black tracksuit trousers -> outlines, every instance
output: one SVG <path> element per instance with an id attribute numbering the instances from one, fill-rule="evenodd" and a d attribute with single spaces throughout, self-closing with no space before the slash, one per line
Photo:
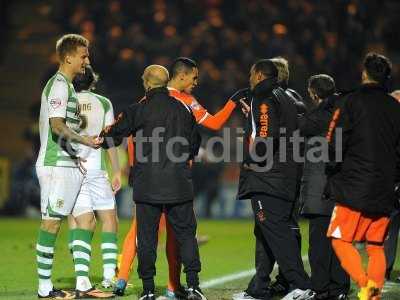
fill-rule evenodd
<path id="1" fill-rule="evenodd" d="M 309 227 L 309 259 L 311 270 L 312 289 L 319 294 L 326 294 L 330 297 L 336 296 L 343 293 L 348 294 L 350 287 L 350 278 L 341 266 L 339 261 L 332 247 L 331 240 L 326 237 L 331 217 L 327 216 L 315 216 L 310 218 Z"/>
<path id="2" fill-rule="evenodd" d="M 293 202 L 286 201 L 275 197 L 264 194 L 255 194 L 251 199 L 255 220 L 254 234 L 256 238 L 256 255 L 255 259 L 256 269 L 256 274 L 249 283 L 248 288 L 246 292 L 253 296 L 260 298 L 268 298 L 268 284 L 270 281 L 270 275 L 276 261 L 279 265 L 282 274 L 289 284 L 291 289 L 298 288 L 303 289 L 307 289 L 311 288 L 310 278 L 305 271 L 301 256 L 301 250 L 298 242 L 290 227 Z"/>
<path id="3" fill-rule="evenodd" d="M 199 283 L 198 273 L 201 269 L 198 246 L 196 238 L 196 234 L 197 224 L 193 208 L 193 201 L 188 202 L 172 204 L 153 204 L 140 202 L 136 202 L 137 233 L 138 273 L 143 282 L 144 291 L 154 291 L 154 277 L 156 273 L 155 263 L 157 256 L 158 231 L 161 214 L 165 213 L 167 222 L 171 225 L 178 242 L 179 252 L 184 268 L 186 274 L 187 284 L 190 287 L 198 287 Z"/>

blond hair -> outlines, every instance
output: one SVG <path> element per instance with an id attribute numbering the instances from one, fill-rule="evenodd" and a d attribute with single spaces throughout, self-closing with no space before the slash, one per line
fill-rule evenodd
<path id="1" fill-rule="evenodd" d="M 60 62 L 63 62 L 68 54 L 72 54 L 76 51 L 78 47 L 89 47 L 89 42 L 87 39 L 80 35 L 76 34 L 67 34 L 63 36 L 56 42 L 56 51 L 58 58 Z"/>
<path id="2" fill-rule="evenodd" d="M 287 85 L 288 85 L 289 79 L 289 66 L 288 62 L 285 58 L 281 57 L 276 57 L 271 59 L 275 66 L 278 70 L 278 83 L 282 84 L 283 83 Z"/>

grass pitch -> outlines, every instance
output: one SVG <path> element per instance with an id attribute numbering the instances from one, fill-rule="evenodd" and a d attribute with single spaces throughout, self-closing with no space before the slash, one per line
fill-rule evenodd
<path id="1" fill-rule="evenodd" d="M 14 300 L 37 299 L 36 292 L 37 281 L 36 272 L 35 249 L 37 232 L 39 224 L 39 220 L 13 219 L 0 219 L 0 299 L 10 299 Z M 222 220 L 220 221 L 199 221 L 198 231 L 199 235 L 206 235 L 211 239 L 208 243 L 200 247 L 200 253 L 202 261 L 202 270 L 200 278 L 202 282 L 247 270 L 254 268 L 254 240 L 252 232 L 253 225 L 251 221 Z M 64 223 L 57 242 L 55 260 L 53 271 L 53 281 L 56 287 L 73 289 L 74 285 L 74 276 L 72 259 L 67 246 L 67 227 Z M 243 278 L 211 287 L 204 290 L 209 300 L 220 299 L 230 299 L 233 293 L 243 290 L 246 286 L 249 278 Z M 162 294 L 166 285 L 167 275 L 167 268 L 165 254 L 165 241 L 163 236 L 159 243 L 156 283 L 158 293 Z M 99 238 L 99 234 L 95 234 L 91 266 L 91 279 L 93 283 L 101 283 L 101 256 Z M 130 280 L 131 285 L 127 290 L 126 296 L 119 299 L 137 299 L 137 295 L 141 292 L 141 283 L 136 274 L 136 262 Z M 389 283 L 382 300 L 400 300 L 400 284 Z M 303 256 L 307 253 L 308 238 L 306 222 L 302 222 Z M 130 221 L 120 221 L 119 245 L 121 245 L 125 234 L 128 230 Z M 400 271 L 400 261 L 398 261 L 395 269 Z M 354 290 L 351 299 L 357 299 Z M 185 282 L 183 277 L 181 282 Z M 396 271 L 395 275 L 400 273 Z"/>

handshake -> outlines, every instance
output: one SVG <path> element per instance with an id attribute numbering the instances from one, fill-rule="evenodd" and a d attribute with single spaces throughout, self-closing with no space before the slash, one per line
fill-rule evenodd
<path id="1" fill-rule="evenodd" d="M 103 142 L 104 142 L 104 138 L 103 137 L 95 136 L 82 136 L 82 144 L 83 144 L 87 146 L 96 149 L 100 148 Z"/>

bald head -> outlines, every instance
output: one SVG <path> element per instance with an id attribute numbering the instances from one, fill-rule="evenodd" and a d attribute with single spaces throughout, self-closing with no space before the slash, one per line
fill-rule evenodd
<path id="1" fill-rule="evenodd" d="M 396 90 L 392 92 L 391 95 L 392 96 L 397 100 L 400 102 L 400 90 Z"/>
<path id="2" fill-rule="evenodd" d="M 160 65 L 151 65 L 145 68 L 142 78 L 145 90 L 147 91 L 154 88 L 159 87 L 166 87 L 169 80 L 169 75 L 168 70 L 164 67 Z"/>

